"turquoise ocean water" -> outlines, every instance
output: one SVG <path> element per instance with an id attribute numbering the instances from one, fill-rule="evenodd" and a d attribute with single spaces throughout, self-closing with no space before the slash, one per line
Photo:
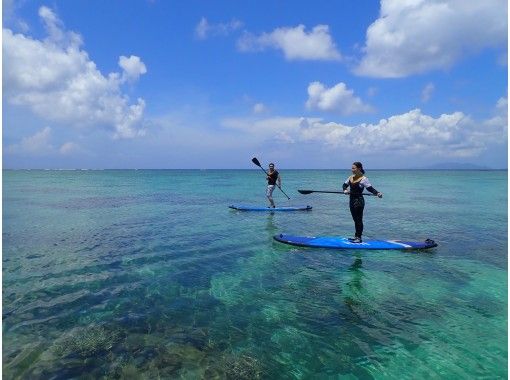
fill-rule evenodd
<path id="1" fill-rule="evenodd" d="M 385 198 L 366 197 L 365 238 L 435 239 L 439 246 L 430 251 L 340 251 L 291 247 L 273 241 L 272 235 L 282 232 L 304 235 L 353 235 L 353 226 L 346 196 L 327 194 L 300 195 L 296 189 L 336 190 L 349 174 L 348 170 L 282 170 L 284 190 L 291 196 L 290 202 L 275 189 L 277 205 L 313 205 L 313 212 L 253 213 L 229 210 L 228 204 L 264 204 L 265 176 L 260 170 L 120 170 L 112 171 L 3 171 L 3 378 L 57 379 L 78 378 L 233 378 L 238 379 L 271 378 L 293 379 L 326 378 L 364 379 L 471 378 L 507 378 L 507 358 L 507 278 L 507 171 L 367 171 L 367 176 Z"/>

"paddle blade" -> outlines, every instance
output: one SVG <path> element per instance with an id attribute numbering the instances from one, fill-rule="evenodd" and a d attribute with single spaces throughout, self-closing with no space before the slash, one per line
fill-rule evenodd
<path id="1" fill-rule="evenodd" d="M 312 190 L 298 190 L 299 193 L 304 194 L 310 194 L 314 191 Z"/>
<path id="2" fill-rule="evenodd" d="M 252 160 L 253 163 L 258 166 L 261 167 L 261 165 L 257 158 L 255 157 L 253 157 Z"/>

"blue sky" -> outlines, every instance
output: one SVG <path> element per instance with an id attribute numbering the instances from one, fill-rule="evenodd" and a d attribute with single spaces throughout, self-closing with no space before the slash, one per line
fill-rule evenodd
<path id="1" fill-rule="evenodd" d="M 262 162 L 275 161 L 280 168 L 349 168 L 352 161 L 361 161 L 366 168 L 412 168 L 448 163 L 470 163 L 493 168 L 507 168 L 508 114 L 507 4 L 505 0 L 469 1 L 454 0 L 362 1 L 172 1 L 150 0 L 121 2 L 93 0 L 53 1 L 3 1 L 3 167 L 13 168 L 254 168 L 251 159 L 254 155 Z"/>

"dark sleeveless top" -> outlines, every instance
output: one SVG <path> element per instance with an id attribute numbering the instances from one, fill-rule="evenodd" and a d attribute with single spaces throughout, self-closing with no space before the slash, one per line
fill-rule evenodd
<path id="1" fill-rule="evenodd" d="M 268 172 L 268 185 L 276 185 L 276 182 L 279 174 L 276 170 L 272 172 L 274 173 L 269 174 Z"/>

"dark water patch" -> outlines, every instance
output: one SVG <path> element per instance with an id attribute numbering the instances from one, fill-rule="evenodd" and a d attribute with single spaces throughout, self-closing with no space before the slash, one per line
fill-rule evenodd
<path id="1" fill-rule="evenodd" d="M 6 332 L 14 332 L 21 329 L 31 329 L 32 325 L 44 323 L 55 328 L 64 328 L 74 325 L 79 318 L 81 314 L 92 308 L 93 306 L 103 304 L 112 297 L 112 292 L 107 290 L 103 290 L 97 293 L 93 293 L 86 291 L 81 291 L 76 294 L 67 294 L 56 299 L 49 304 L 42 302 L 35 302 L 26 305 L 10 313 L 10 317 L 6 318 L 3 325 Z M 51 303 L 59 302 L 55 304 Z"/>
<path id="2" fill-rule="evenodd" d="M 9 356 L 3 353 L 3 366 L 2 368 L 3 376 L 10 378 L 30 378 L 31 368 L 33 368 L 33 363 L 39 361 L 41 356 L 45 350 L 45 346 L 43 342 L 39 340 L 40 341 L 26 345 L 23 349 L 19 349 Z"/>

